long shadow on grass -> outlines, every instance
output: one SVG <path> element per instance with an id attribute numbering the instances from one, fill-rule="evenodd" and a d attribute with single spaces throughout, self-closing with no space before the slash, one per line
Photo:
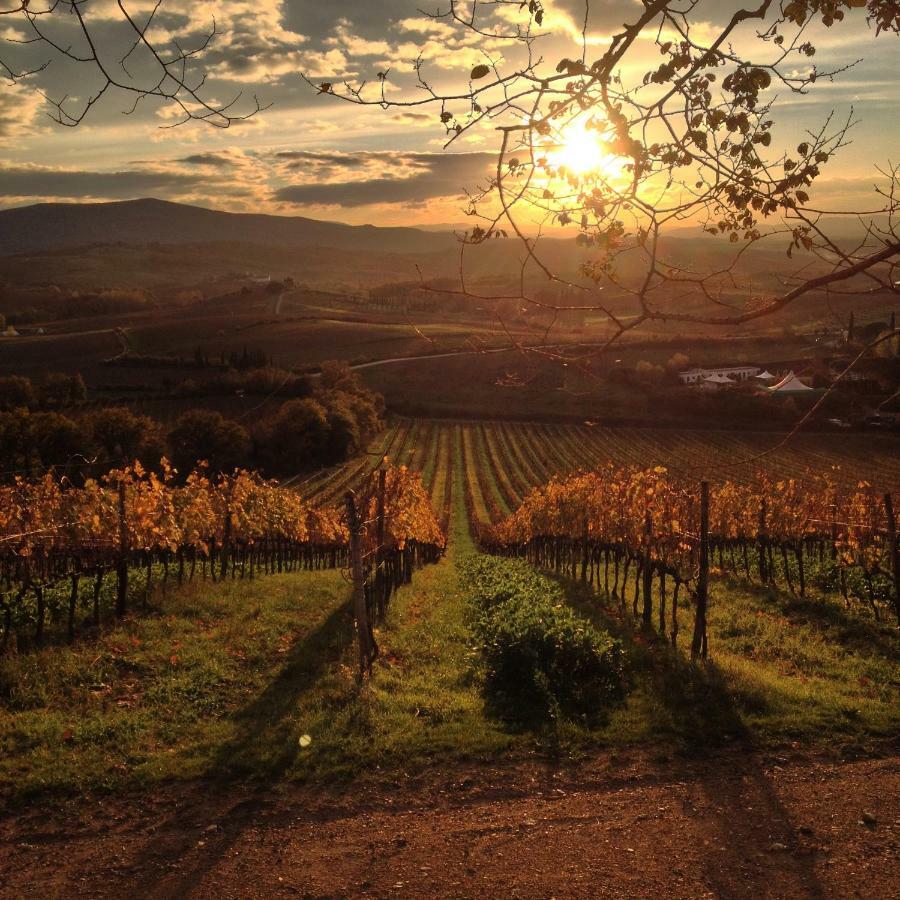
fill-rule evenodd
<path id="1" fill-rule="evenodd" d="M 713 661 L 693 666 L 683 653 L 690 638 L 688 622 L 692 617 L 683 612 L 681 649 L 675 651 L 653 631 L 640 629 L 638 622 L 612 605 L 619 601 L 604 600 L 588 585 L 561 577 L 549 576 L 562 585 L 573 608 L 621 640 L 632 663 L 632 687 L 641 687 L 649 694 L 652 734 L 658 738 L 673 737 L 691 758 L 707 756 L 705 752 L 732 741 L 745 750 L 736 758 L 710 752 L 708 774 L 701 775 L 696 783 L 700 796 L 694 814 L 705 819 L 718 834 L 717 848 L 700 849 L 707 879 L 718 897 L 754 897 L 759 891 L 752 878 L 778 878 L 784 896 L 822 897 L 826 895 L 815 871 L 814 858 L 803 848 L 803 839 L 779 795 L 741 716 L 754 703 L 766 702 L 730 688 Z M 722 759 L 729 768 L 722 772 Z"/>
<path id="2" fill-rule="evenodd" d="M 794 624 L 804 624 L 826 633 L 829 639 L 846 647 L 868 654 L 874 652 L 890 660 L 896 659 L 900 646 L 896 627 L 887 622 L 880 622 L 865 617 L 843 606 L 836 600 L 814 596 L 801 597 L 750 581 L 728 578 L 725 583 L 759 600 L 761 607 L 774 607 Z"/>
<path id="3" fill-rule="evenodd" d="M 649 701 L 641 712 L 650 718 L 652 737 L 673 738 L 679 743 L 690 748 L 714 747 L 737 740 L 749 742 L 751 738 L 744 725 L 738 699 L 713 661 L 693 666 L 684 652 L 690 639 L 688 615 L 682 610 L 680 646 L 675 650 L 652 629 L 641 629 L 637 620 L 623 613 L 618 601 L 605 599 L 586 584 L 560 576 L 547 575 L 562 586 L 573 609 L 607 631 L 622 643 L 628 662 L 629 691 L 645 693 Z M 761 701 L 744 697 L 745 710 L 747 703 Z"/>
<path id="4" fill-rule="evenodd" d="M 334 609 L 322 623 L 291 648 L 279 673 L 253 702 L 233 715 L 236 735 L 220 748 L 210 768 L 210 775 L 215 778 L 249 777 L 276 782 L 293 764 L 299 752 L 298 737 L 293 717 L 304 695 L 315 687 L 326 670 L 340 659 L 352 630 L 352 611 L 349 600 Z"/>
<path id="5" fill-rule="evenodd" d="M 160 831 L 169 832 L 166 856 L 181 860 L 180 870 L 145 888 L 144 897 L 163 898 L 189 896 L 235 845 L 246 830 L 259 824 L 259 815 L 274 807 L 270 792 L 292 766 L 299 752 L 298 735 L 293 716 L 305 697 L 318 683 L 327 669 L 340 660 L 352 629 L 352 608 L 349 600 L 334 609 L 321 624 L 292 647 L 279 673 L 253 701 L 233 716 L 236 727 L 235 736 L 220 747 L 207 773 L 212 798 L 221 797 L 221 805 L 213 799 L 204 812 L 215 824 L 215 834 L 205 835 L 203 854 L 192 854 L 198 835 L 186 828 L 168 827 L 178 824 L 184 814 L 180 809 Z M 137 872 L 154 862 L 162 850 L 158 841 L 151 841 L 131 862 Z M 256 786 L 249 793 L 221 788 L 241 779 L 252 779 Z"/>

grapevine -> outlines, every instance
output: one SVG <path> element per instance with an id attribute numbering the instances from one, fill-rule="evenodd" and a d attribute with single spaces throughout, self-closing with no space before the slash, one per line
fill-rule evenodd
<path id="1" fill-rule="evenodd" d="M 163 459 L 159 474 L 145 471 L 138 462 L 77 486 L 48 474 L 34 482 L 19 477 L 12 485 L 0 487 L 0 609 L 4 645 L 12 634 L 31 624 L 38 641 L 43 636 L 46 616 L 58 611 L 47 607 L 48 590 L 68 581 L 72 586 L 67 627 L 73 636 L 81 578 L 94 578 L 94 624 L 99 624 L 99 598 L 105 576 L 114 573 L 117 583 L 117 613 L 125 613 L 131 574 L 144 570 L 147 596 L 155 573 L 161 570 L 165 584 L 173 566 L 179 583 L 193 576 L 199 563 L 202 575 L 220 579 L 305 568 L 330 568 L 347 566 L 348 536 L 346 517 L 342 507 L 314 505 L 300 494 L 246 470 L 213 477 L 202 465 L 179 483 L 171 466 Z M 363 524 L 361 547 L 373 579 L 378 578 L 382 609 L 394 588 L 408 580 L 417 565 L 438 559 L 446 540 L 419 477 L 404 467 L 393 467 L 367 475 L 356 488 L 354 501 Z"/>
<path id="2" fill-rule="evenodd" d="M 700 578 L 701 508 L 697 483 L 670 473 L 665 467 L 643 468 L 607 464 L 593 471 L 550 480 L 546 485 L 533 489 L 514 513 L 480 534 L 484 550 L 507 555 L 524 555 L 539 565 L 591 582 L 625 605 L 629 571 L 634 573 L 633 611 L 636 615 L 642 593 L 644 621 L 649 624 L 652 607 L 651 583 L 658 579 L 659 631 L 675 630 L 678 593 L 683 586 L 695 593 Z M 888 603 L 900 617 L 900 606 L 891 577 L 897 536 L 888 521 L 889 495 L 878 494 L 867 481 L 848 488 L 834 473 L 805 471 L 795 478 L 773 479 L 764 474 L 740 481 L 722 480 L 710 489 L 707 539 L 711 565 L 724 573 L 774 583 L 779 569 L 787 589 L 804 596 L 812 571 L 826 589 L 838 585 L 846 602 L 866 602 L 878 618 Z M 666 578 L 672 581 L 670 624 L 666 625 Z"/>

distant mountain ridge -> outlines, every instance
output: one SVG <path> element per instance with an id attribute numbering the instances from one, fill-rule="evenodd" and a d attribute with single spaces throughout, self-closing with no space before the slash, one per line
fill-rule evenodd
<path id="1" fill-rule="evenodd" d="M 449 249 L 455 242 L 452 234 L 402 227 L 357 226 L 300 217 L 226 212 L 154 199 L 140 199 L 105 203 L 50 203 L 0 210 L 0 257 L 90 244 L 123 242 L 127 244 L 174 243 L 237 242 L 287 246 L 315 246 L 389 253 L 431 253 Z"/>

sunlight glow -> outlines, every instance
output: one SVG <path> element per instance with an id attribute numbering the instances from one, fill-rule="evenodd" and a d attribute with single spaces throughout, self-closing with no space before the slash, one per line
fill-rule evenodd
<path id="1" fill-rule="evenodd" d="M 565 168 L 567 172 L 583 180 L 601 179 L 610 180 L 616 179 L 622 175 L 625 160 L 610 153 L 602 135 L 596 128 L 589 127 L 584 120 L 573 122 L 566 126 L 559 138 L 559 142 L 548 154 L 548 161 L 552 167 Z"/>

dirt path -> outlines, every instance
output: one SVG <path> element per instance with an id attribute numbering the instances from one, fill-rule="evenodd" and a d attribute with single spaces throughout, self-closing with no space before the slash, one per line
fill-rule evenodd
<path id="1" fill-rule="evenodd" d="M 146 796 L 78 802 L 60 810 L 41 805 L 0 821 L 0 897 L 200 897 L 466 897 L 741 898 L 890 897 L 898 894 L 900 758 L 841 761 L 732 752 L 691 762 L 657 759 L 636 751 L 561 770 L 534 765 L 459 768 L 337 790 L 291 787 L 256 789 L 203 784 L 166 788 Z"/>

